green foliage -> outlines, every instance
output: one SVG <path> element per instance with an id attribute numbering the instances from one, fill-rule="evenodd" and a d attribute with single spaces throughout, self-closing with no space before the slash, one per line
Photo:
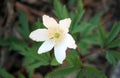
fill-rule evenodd
<path id="1" fill-rule="evenodd" d="M 97 40 L 98 36 L 98 34 L 94 33 L 96 34 L 89 35 L 85 37 L 81 38 L 81 39 L 78 44 L 79 49 L 80 47 L 81 53 L 85 54 L 88 53 L 89 53 L 89 46 L 92 45 L 90 46 L 95 45 L 99 45 L 99 41 Z"/>
<path id="2" fill-rule="evenodd" d="M 96 69 L 92 67 L 85 67 L 85 72 L 87 73 L 86 78 L 94 78 L 92 77 L 97 78 L 107 78 L 103 73 Z"/>
<path id="3" fill-rule="evenodd" d="M 82 63 L 79 57 L 79 55 L 75 50 L 71 50 L 70 54 L 68 55 L 67 60 L 70 66 L 79 67 L 83 66 L 82 65 Z"/>
<path id="4" fill-rule="evenodd" d="M 102 72 L 93 67 L 87 66 L 84 67 L 84 68 L 79 71 L 77 77 L 75 78 L 85 78 L 83 77 L 88 78 L 107 78 Z"/>
<path id="5" fill-rule="evenodd" d="M 32 78 L 32 76 L 34 72 L 35 69 L 45 64 L 42 63 L 44 62 L 37 61 L 39 62 L 34 62 L 33 64 L 29 64 L 26 68 L 28 73 L 29 73 L 29 78 Z"/>
<path id="6" fill-rule="evenodd" d="M 23 74 L 19 73 L 18 76 L 18 78 L 25 78 Z"/>
<path id="7" fill-rule="evenodd" d="M 59 65 L 59 64 L 56 59 L 55 56 L 52 58 L 51 64 L 49 65 L 55 66 Z"/>
<path id="8" fill-rule="evenodd" d="M 73 34 L 81 32 L 79 33 L 81 33 L 85 31 L 86 27 L 90 26 L 89 25 L 89 23 L 85 20 L 84 20 L 80 23 L 81 24 L 75 27 L 74 28 L 72 32 Z"/>
<path id="9" fill-rule="evenodd" d="M 103 28 L 102 29 L 102 25 L 99 25 L 98 27 L 98 31 L 99 39 L 100 43 L 99 41 L 101 48 L 105 47 L 103 46 L 107 44 L 105 44 L 106 40 L 106 34 Z"/>
<path id="10" fill-rule="evenodd" d="M 59 2 L 59 0 L 54 0 L 54 11 L 53 11 L 56 16 L 60 19 L 63 19 L 68 17 L 68 13 L 66 7 Z"/>
<path id="11" fill-rule="evenodd" d="M 89 48 L 87 43 L 83 42 L 85 41 L 81 41 L 78 43 L 78 47 L 80 48 L 81 53 L 85 54 L 89 52 L 88 49 Z"/>
<path id="12" fill-rule="evenodd" d="M 32 28 L 33 28 L 33 30 L 41 28 L 45 27 L 44 26 L 40 21 L 39 18 L 34 24 Z"/>
<path id="13" fill-rule="evenodd" d="M 16 27 L 17 29 L 20 33 L 25 39 L 28 39 L 28 37 L 30 33 L 28 20 L 26 18 L 23 12 L 21 12 L 20 11 L 19 16 L 20 25 Z"/>
<path id="14" fill-rule="evenodd" d="M 99 36 L 97 32 L 96 34 L 94 30 L 94 33 L 93 30 L 97 29 L 98 25 L 99 27 L 99 22 L 101 17 L 103 13 L 98 13 L 100 14 L 96 14 L 90 21 L 84 19 L 79 25 L 79 23 L 74 27 L 72 32 L 73 34 L 77 34 L 78 37 L 77 38 L 79 37 L 80 39 L 79 38 L 78 46 L 81 50 L 83 53 L 88 53 L 89 51 L 88 52 L 89 46 L 90 45 L 99 45 L 100 43 L 99 42 L 99 38 L 98 40 Z M 79 33 L 79 36 L 78 35 Z"/>
<path id="15" fill-rule="evenodd" d="M 120 47 L 120 38 L 117 39 L 111 42 L 108 46 L 110 48 Z"/>
<path id="16" fill-rule="evenodd" d="M 78 71 L 80 69 L 73 67 L 66 67 L 64 68 L 60 68 L 56 69 L 52 72 L 47 75 L 46 78 L 61 78 L 69 75 Z"/>
<path id="17" fill-rule="evenodd" d="M 108 62 L 114 65 L 116 65 L 118 61 L 119 59 L 120 61 L 120 53 L 115 51 L 107 51 L 106 56 L 106 60 L 107 58 Z"/>
<path id="18" fill-rule="evenodd" d="M 113 48 L 120 47 L 120 38 L 117 38 L 118 33 L 119 35 L 120 29 L 120 22 L 116 23 L 112 28 L 112 29 L 108 35 L 106 43 L 106 47 L 107 46 L 109 50 L 107 51 L 105 52 L 107 52 L 106 55 L 106 59 L 107 59 L 109 63 L 113 64 L 115 66 L 120 59 L 120 53 L 117 51 L 110 50 Z"/>
<path id="19" fill-rule="evenodd" d="M 83 42 L 87 44 L 87 45 L 90 44 L 98 45 L 99 43 L 97 39 L 98 38 L 98 34 L 96 33 L 94 33 L 94 34 L 86 36 L 86 37 L 81 38 L 81 42 Z"/>
<path id="20" fill-rule="evenodd" d="M 73 24 L 73 26 L 77 26 L 73 28 L 76 28 L 74 29 L 73 32 L 74 33 L 80 32 L 82 36 L 85 36 L 90 34 L 93 30 L 94 29 L 99 25 L 99 22 L 102 15 L 102 13 L 98 13 L 100 14 L 96 14 L 91 20 L 92 21 L 88 21 L 84 19 L 84 20 L 78 25 Z M 81 19 L 77 20 L 80 21 L 80 20 Z M 79 12 L 79 14 L 80 14 L 80 13 Z M 78 16 L 77 17 L 78 19 Z M 73 19 L 73 21 L 74 21 L 74 20 Z M 76 21 L 75 20 L 75 22 L 76 22 Z M 87 31 L 86 32 L 86 30 L 87 30 Z"/>
<path id="21" fill-rule="evenodd" d="M 4 78 L 16 78 L 5 70 L 6 69 L 1 68 L 0 69 L 0 76 L 2 76 Z"/>
<path id="22" fill-rule="evenodd" d="M 93 67 L 85 67 L 85 73 L 87 73 L 86 78 L 94 78 L 92 77 L 97 78 L 107 78 L 102 72 L 98 70 Z"/>
<path id="23" fill-rule="evenodd" d="M 13 51 L 13 50 L 18 52 L 25 57 L 24 60 L 23 65 L 26 69 L 29 75 L 29 78 L 32 78 L 32 76 L 34 72 L 34 70 L 42 65 L 44 65 L 44 66 L 49 64 L 50 58 L 50 57 L 49 53 L 45 53 L 41 55 L 38 55 L 37 52 L 38 48 L 40 47 L 41 43 L 36 44 L 30 47 L 28 43 L 27 43 L 29 39 L 30 30 L 29 27 L 28 22 L 23 12 L 20 12 L 19 18 L 21 25 L 18 27 L 17 25 L 17 29 L 23 38 L 24 39 L 19 39 L 15 37 L 12 37 L 5 39 L 0 38 L 0 45 L 5 46 L 9 46 L 10 50 Z M 41 27 L 42 27 L 42 23 L 38 22 L 34 25 L 37 25 Z M 19 78 L 24 78 L 21 73 L 20 75 L 19 73 Z M 10 75 L 8 75 L 4 77 L 7 78 L 13 78 L 8 76 Z M 2 75 L 4 75 L 4 72 L 1 72 Z M 26 39 L 27 41 L 27 42 L 25 41 Z"/>
<path id="24" fill-rule="evenodd" d="M 49 58 L 49 54 L 48 53 L 42 54 L 44 55 L 39 55 L 35 52 L 38 52 L 33 50 L 35 49 L 31 48 L 27 47 L 29 46 L 24 45 L 24 48 L 22 44 L 21 46 L 19 43 L 19 45 L 15 43 L 13 43 L 12 47 L 13 45 L 13 50 L 15 50 L 19 51 L 19 53 L 27 57 L 31 58 L 32 57 L 34 59 L 41 61 L 45 64 L 48 64 L 49 60 L 48 56 Z"/>
<path id="25" fill-rule="evenodd" d="M 73 73 L 77 73 L 77 74 L 76 78 L 85 78 L 83 77 L 88 78 L 107 78 L 102 72 L 93 67 L 88 66 L 84 66 L 83 68 L 72 67 L 60 68 L 56 69 L 52 72 L 47 75 L 46 78 L 60 78 L 65 77 Z"/>
<path id="26" fill-rule="evenodd" d="M 79 0 L 69 0 L 68 3 L 68 7 L 72 9 L 73 9 L 73 8 L 76 4 L 78 1 Z"/>
<path id="27" fill-rule="evenodd" d="M 42 65 L 43 65 L 45 64 L 40 61 L 38 61 L 34 59 L 29 57 L 25 57 L 23 63 L 23 67 L 25 67 L 29 75 L 29 78 L 31 78 L 34 73 L 34 70 Z"/>
<path id="28" fill-rule="evenodd" d="M 38 47 L 37 48 L 39 47 L 35 46 L 31 48 L 26 45 L 28 44 L 24 45 L 24 48 L 23 45 L 19 44 L 13 42 L 11 48 L 13 49 L 11 50 L 16 50 L 17 51 L 22 55 L 26 57 L 25 59 L 26 59 L 23 63 L 23 64 L 25 67 L 29 75 L 29 78 L 31 78 L 34 72 L 34 70 L 42 65 L 44 65 L 44 66 L 49 64 L 49 61 L 50 57 L 49 53 L 41 54 L 43 55 L 38 55 L 36 50 L 38 50 L 34 48 Z M 33 60 L 30 60 L 31 59 Z"/>
<path id="29" fill-rule="evenodd" d="M 81 36 L 86 36 L 90 34 L 99 24 L 102 14 L 103 13 L 98 13 L 100 14 L 97 14 L 91 19 L 89 24 L 86 28 L 85 31 L 82 32 L 83 35 Z M 87 30 L 87 31 L 86 32 L 86 30 Z"/>
<path id="30" fill-rule="evenodd" d="M 85 11 L 84 12 L 82 1 L 80 0 L 78 0 L 78 9 L 76 10 L 78 10 L 76 14 L 74 12 L 74 16 L 72 20 L 70 31 L 72 30 L 76 31 L 75 30 L 79 28 L 77 27 Z M 75 28 L 75 29 L 74 30 L 74 28 Z"/>
<path id="31" fill-rule="evenodd" d="M 120 31 L 120 22 L 119 22 L 115 24 L 109 34 L 108 33 L 107 42 L 108 44 L 117 36 Z"/>

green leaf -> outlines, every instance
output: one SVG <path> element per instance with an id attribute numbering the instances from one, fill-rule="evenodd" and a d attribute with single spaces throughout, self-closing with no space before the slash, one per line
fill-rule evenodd
<path id="1" fill-rule="evenodd" d="M 73 31 L 73 28 L 75 32 L 76 27 L 78 26 L 78 24 L 80 22 L 80 19 L 81 19 L 85 11 L 84 12 L 83 5 L 81 0 L 78 1 L 78 9 L 77 10 L 79 11 L 74 15 L 74 18 L 72 20 L 70 31 L 72 30 Z M 74 29 L 75 28 L 75 29 Z"/>
<path id="2" fill-rule="evenodd" d="M 88 44 L 83 41 L 80 41 L 78 44 L 78 46 L 83 54 L 85 54 L 89 52 L 88 48 Z"/>
<path id="3" fill-rule="evenodd" d="M 25 78 L 23 74 L 19 73 L 18 76 L 18 78 Z"/>
<path id="4" fill-rule="evenodd" d="M 30 38 L 28 37 L 30 32 L 29 28 L 29 24 L 28 21 L 25 16 L 23 12 L 21 11 L 19 14 L 19 20 L 21 25 L 16 27 L 17 29 L 20 33 L 25 39 L 26 39 Z"/>
<path id="5" fill-rule="evenodd" d="M 78 73 L 76 78 L 107 78 L 102 72 L 93 67 L 88 66 L 84 66 Z"/>
<path id="6" fill-rule="evenodd" d="M 59 1 L 60 0 L 54 0 L 54 9 L 55 7 L 54 11 L 55 15 L 60 19 L 63 19 L 68 17 L 68 15 L 66 7 L 62 5 Z"/>
<path id="7" fill-rule="evenodd" d="M 29 31 L 28 28 L 29 24 L 28 26 L 28 21 L 26 17 L 25 16 L 24 12 L 22 11 L 20 11 L 19 14 L 19 20 L 22 26 L 25 26 L 24 29 L 25 27 L 25 30 Z"/>
<path id="8" fill-rule="evenodd" d="M 50 57 L 49 53 L 45 53 L 40 55 L 37 54 L 37 50 L 36 52 L 33 48 L 31 48 L 26 45 L 25 44 L 23 48 L 23 45 L 18 44 L 16 43 L 12 43 L 13 49 L 14 50 L 16 50 L 21 54 L 27 57 L 28 57 L 38 60 L 42 62 L 46 65 L 50 63 L 49 62 Z M 35 46 L 34 45 L 34 47 L 35 47 Z"/>
<path id="9" fill-rule="evenodd" d="M 102 48 L 105 44 L 106 40 L 106 34 L 101 25 L 98 26 L 98 31 L 100 43 L 100 44 Z"/>
<path id="10" fill-rule="evenodd" d="M 112 29 L 108 35 L 107 40 L 108 46 L 110 42 L 117 36 L 120 31 L 120 22 L 116 23 L 112 28 Z"/>
<path id="11" fill-rule="evenodd" d="M 94 33 L 93 34 L 85 37 L 81 38 L 81 42 L 83 42 L 87 44 L 91 44 L 98 45 L 99 44 L 97 38 L 98 40 L 98 34 Z"/>
<path id="12" fill-rule="evenodd" d="M 78 3 L 77 7 L 78 5 L 78 9 L 79 11 L 83 10 L 83 4 L 82 0 L 78 0 Z"/>
<path id="13" fill-rule="evenodd" d="M 34 69 L 40 67 L 42 64 L 43 66 L 43 63 L 38 61 L 39 62 L 32 63 L 34 64 L 28 64 L 30 65 L 26 67 L 31 70 L 32 69 Z"/>
<path id="14" fill-rule="evenodd" d="M 92 30 L 98 26 L 102 15 L 104 14 L 102 13 L 98 13 L 100 14 L 96 14 L 90 21 L 90 25 L 86 27 L 85 31 L 83 32 L 84 36 L 85 36 L 91 33 Z"/>
<path id="15" fill-rule="evenodd" d="M 34 70 L 42 65 L 45 65 L 41 62 L 36 62 L 32 64 L 29 64 L 26 68 L 29 75 L 29 78 L 33 78 L 32 77 L 34 73 Z"/>
<path id="16" fill-rule="evenodd" d="M 60 68 L 56 69 L 52 72 L 47 75 L 46 78 L 52 78 L 50 77 L 59 78 L 64 77 L 69 75 L 78 71 L 80 69 L 73 67 L 68 67 L 64 68 Z"/>
<path id="17" fill-rule="evenodd" d="M 67 60 L 70 65 L 71 66 L 78 67 L 82 66 L 82 63 L 80 59 L 79 55 L 75 50 L 71 50 L 70 54 L 67 56 Z"/>
<path id="18" fill-rule="evenodd" d="M 0 75 L 4 78 L 16 78 L 5 70 L 6 69 L 0 68 L 0 69 Z"/>
<path id="19" fill-rule="evenodd" d="M 108 46 L 109 48 L 120 47 L 120 38 L 117 39 L 111 42 Z"/>
<path id="20" fill-rule="evenodd" d="M 23 41 L 15 37 L 11 37 L 13 36 L 10 37 L 6 39 L 0 38 L 0 45 L 5 46 L 9 46 L 9 50 L 11 50 L 15 47 L 12 47 L 12 43 L 14 42 L 21 45 L 26 45 L 26 42 Z"/>
<path id="21" fill-rule="evenodd" d="M 32 58 L 25 56 L 27 57 L 24 57 L 22 65 L 24 67 L 29 65 L 30 64 L 34 63 L 34 62 L 37 60 Z"/>
<path id="22" fill-rule="evenodd" d="M 34 23 L 34 24 L 32 28 L 35 30 L 35 29 L 44 28 L 45 28 L 43 24 L 44 23 L 41 23 L 39 19 Z"/>
<path id="23" fill-rule="evenodd" d="M 73 30 L 72 33 L 74 34 L 80 32 L 80 33 L 84 32 L 87 27 L 88 25 L 89 27 L 89 23 L 85 20 L 81 22 L 80 25 L 76 25 Z"/>
<path id="24" fill-rule="evenodd" d="M 119 59 L 120 61 L 120 53 L 115 51 L 107 51 L 106 56 L 106 60 L 107 58 L 108 62 L 114 65 L 116 65 L 118 61 Z"/>
<path id="25" fill-rule="evenodd" d="M 55 57 L 53 58 L 52 59 L 51 64 L 52 66 L 56 66 L 59 65 L 59 64 L 56 59 Z"/>
<path id="26" fill-rule="evenodd" d="M 85 77 L 86 75 L 86 78 L 107 78 L 102 72 L 93 67 L 87 66 L 86 65 L 83 71 L 85 72 L 83 73 Z"/>
<path id="27" fill-rule="evenodd" d="M 80 70 L 77 75 L 76 78 L 83 78 L 83 76 L 84 74 L 82 70 Z"/>
<path id="28" fill-rule="evenodd" d="M 72 9 L 73 9 L 73 8 L 76 4 L 78 1 L 76 0 L 69 0 L 68 3 L 69 8 Z"/>
<path id="29" fill-rule="evenodd" d="M 91 24 L 95 26 L 98 25 L 99 25 L 100 20 L 103 14 L 104 13 L 99 13 L 95 15 L 90 21 Z"/>

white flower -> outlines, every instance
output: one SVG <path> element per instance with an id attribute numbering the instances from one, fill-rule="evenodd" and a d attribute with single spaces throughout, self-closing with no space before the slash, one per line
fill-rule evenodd
<path id="1" fill-rule="evenodd" d="M 66 52 L 64 52 L 68 49 L 66 48 L 71 48 L 75 49 L 76 47 L 75 41 L 74 40 L 70 34 L 67 32 L 69 32 L 69 28 L 71 23 L 71 19 L 69 18 L 64 19 L 59 21 L 59 23 L 57 23 L 55 19 L 46 15 L 43 15 L 43 23 L 46 28 L 42 29 L 38 29 L 32 32 L 31 32 L 29 37 L 33 40 L 38 42 L 41 41 L 45 41 L 40 47 L 38 51 L 39 55 L 40 54 L 50 51 L 54 46 L 54 53 L 57 60 L 61 65 L 63 61 L 66 57 Z"/>

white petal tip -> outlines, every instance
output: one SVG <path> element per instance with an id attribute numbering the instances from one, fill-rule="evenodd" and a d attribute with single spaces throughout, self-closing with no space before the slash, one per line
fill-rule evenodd
<path id="1" fill-rule="evenodd" d="M 71 18 L 62 19 L 65 20 L 63 21 L 67 22 L 71 23 Z"/>
<path id="2" fill-rule="evenodd" d="M 45 17 L 50 17 L 47 15 L 43 15 L 43 19 Z"/>
<path id="3" fill-rule="evenodd" d="M 38 52 L 38 54 L 42 54 L 44 52 Z"/>
<path id="4" fill-rule="evenodd" d="M 59 64 L 63 64 L 63 61 L 58 61 Z"/>
<path id="5" fill-rule="evenodd" d="M 35 39 L 33 35 L 31 34 L 30 33 L 29 38 L 32 39 L 34 41 L 39 42 L 39 40 Z"/>
<path id="6" fill-rule="evenodd" d="M 32 31 L 29 36 L 29 38 L 35 41 L 39 42 L 40 41 L 44 41 L 48 39 L 48 33 L 47 29 L 38 29 L 33 31 Z"/>
<path id="7" fill-rule="evenodd" d="M 29 38 L 35 41 L 36 41 L 34 38 L 33 34 L 31 33 L 30 32 Z"/>
<path id="8" fill-rule="evenodd" d="M 66 19 L 70 22 L 71 22 L 71 19 L 69 18 Z"/>
<path id="9" fill-rule="evenodd" d="M 39 48 L 38 53 L 38 54 L 42 54 L 43 53 Z"/>
<path id="10" fill-rule="evenodd" d="M 59 62 L 59 64 L 63 64 L 63 62 Z"/>
<path id="11" fill-rule="evenodd" d="M 32 39 L 32 34 L 30 32 L 29 38 Z"/>
<path id="12" fill-rule="evenodd" d="M 45 53 L 41 50 L 41 46 L 38 50 L 38 54 L 42 54 Z"/>
<path id="13" fill-rule="evenodd" d="M 45 53 L 41 48 L 41 46 L 38 51 L 38 54 L 42 54 Z"/>
<path id="14" fill-rule="evenodd" d="M 29 36 L 30 40 L 31 38 L 31 33 Z"/>
<path id="15" fill-rule="evenodd" d="M 74 49 L 78 48 L 77 47 L 76 43 L 73 48 Z"/>

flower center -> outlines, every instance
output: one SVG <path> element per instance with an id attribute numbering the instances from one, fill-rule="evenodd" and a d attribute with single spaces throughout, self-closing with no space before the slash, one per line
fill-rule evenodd
<path id="1" fill-rule="evenodd" d="M 55 38 L 59 38 L 60 36 L 60 34 L 59 33 L 55 33 L 54 36 Z"/>
<path id="2" fill-rule="evenodd" d="M 61 41 L 63 37 L 64 33 L 62 29 L 58 27 L 52 27 L 47 29 L 49 30 L 48 31 L 49 35 L 48 35 L 50 39 L 53 39 L 56 45 L 60 42 L 61 42 Z"/>

